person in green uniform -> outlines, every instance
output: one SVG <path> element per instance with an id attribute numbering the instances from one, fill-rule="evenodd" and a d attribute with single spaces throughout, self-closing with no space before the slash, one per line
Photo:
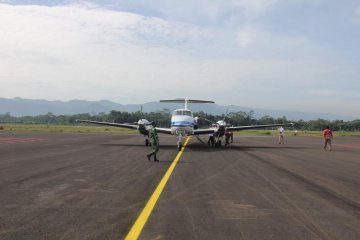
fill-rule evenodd
<path id="1" fill-rule="evenodd" d="M 154 161 L 159 161 L 156 156 L 156 155 L 159 150 L 159 141 L 156 128 L 156 124 L 157 123 L 153 122 L 151 123 L 152 127 L 149 131 L 149 139 L 152 147 L 152 151 L 148 154 L 146 155 L 149 161 L 152 155 L 154 156 Z"/>

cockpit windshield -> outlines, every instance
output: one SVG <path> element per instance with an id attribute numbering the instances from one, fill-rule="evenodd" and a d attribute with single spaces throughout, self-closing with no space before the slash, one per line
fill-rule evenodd
<path id="1" fill-rule="evenodd" d="M 191 111 L 187 110 L 175 110 L 173 113 L 173 115 L 179 115 L 192 116 L 192 115 Z"/>

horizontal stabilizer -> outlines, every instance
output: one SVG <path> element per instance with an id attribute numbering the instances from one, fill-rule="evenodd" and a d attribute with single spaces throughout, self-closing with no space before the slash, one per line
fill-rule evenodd
<path id="1" fill-rule="evenodd" d="M 187 103 L 185 102 L 190 103 L 216 103 L 213 101 L 200 100 L 188 99 L 174 99 L 170 100 L 160 100 L 160 102 L 165 102 L 180 103 Z"/>

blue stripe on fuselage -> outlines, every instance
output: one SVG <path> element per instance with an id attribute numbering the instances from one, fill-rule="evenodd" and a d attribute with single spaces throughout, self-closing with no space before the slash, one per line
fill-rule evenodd
<path id="1" fill-rule="evenodd" d="M 183 126 L 181 127 L 193 126 L 193 122 L 185 121 L 173 121 L 171 124 L 171 126 Z"/>

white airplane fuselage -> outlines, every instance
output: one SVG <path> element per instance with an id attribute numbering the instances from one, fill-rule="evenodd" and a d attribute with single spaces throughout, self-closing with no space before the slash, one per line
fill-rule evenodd
<path id="1" fill-rule="evenodd" d="M 193 135 L 194 133 L 194 126 L 196 126 L 196 121 L 193 116 L 191 111 L 187 109 L 176 109 L 175 111 L 174 109 L 171 119 L 171 133 L 175 135 L 177 135 L 181 134 L 182 136 L 189 135 Z"/>

